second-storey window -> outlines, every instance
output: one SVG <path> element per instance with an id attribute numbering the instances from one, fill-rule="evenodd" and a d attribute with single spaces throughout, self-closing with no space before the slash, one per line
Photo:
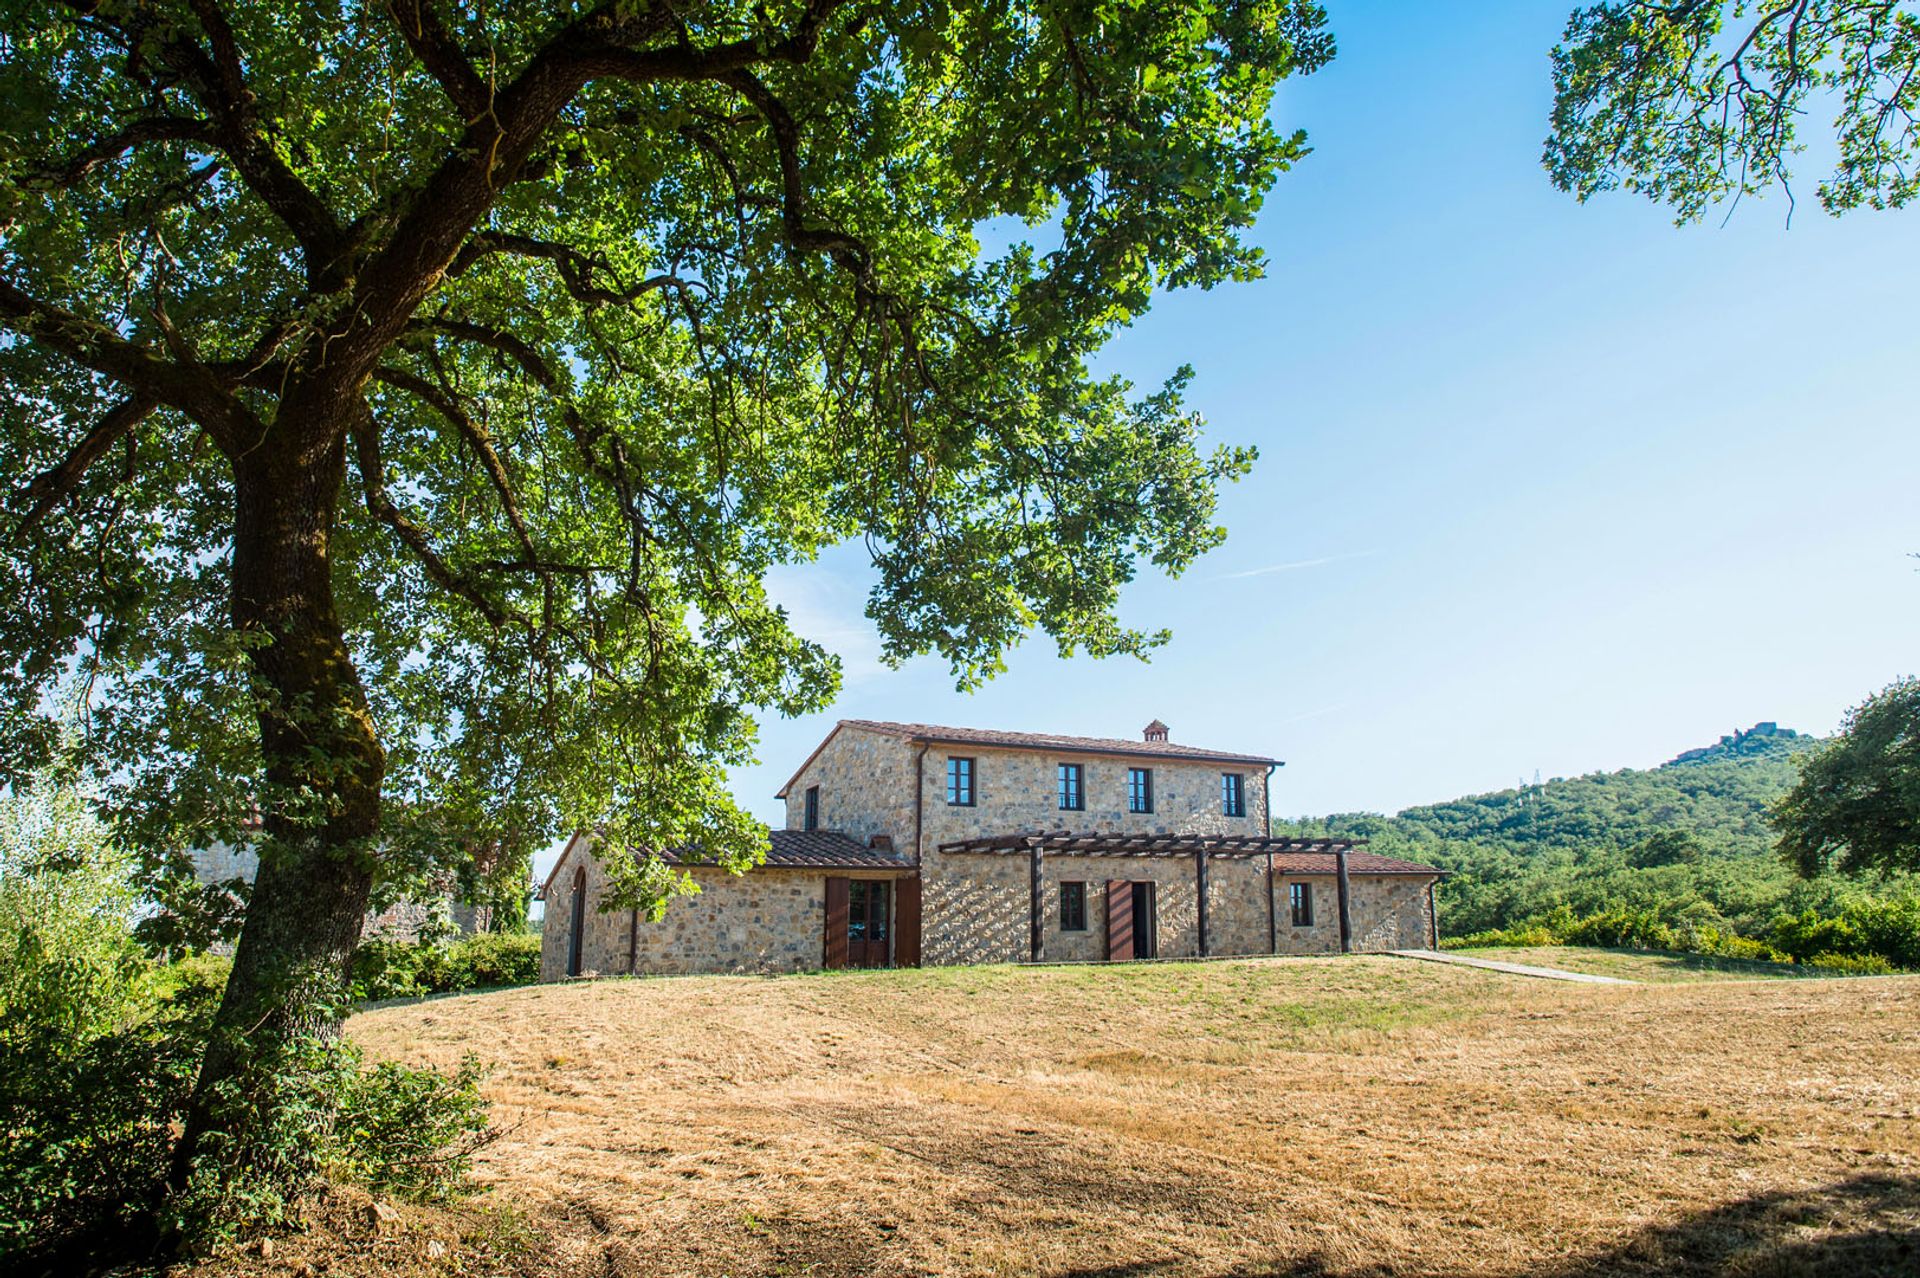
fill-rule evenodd
<path id="1" fill-rule="evenodd" d="M 1221 778 L 1222 810 L 1224 815 L 1230 817 L 1245 817 L 1245 803 L 1243 775 L 1235 773 L 1224 773 Z"/>
<path id="2" fill-rule="evenodd" d="M 1060 884 L 1060 927 L 1062 931 L 1087 931 L 1086 896 L 1086 882 L 1066 881 Z"/>
<path id="3" fill-rule="evenodd" d="M 1081 764 L 1058 764 L 1057 773 L 1059 808 L 1063 810 L 1084 810 L 1083 768 Z"/>
<path id="4" fill-rule="evenodd" d="M 974 759 L 963 757 L 950 757 L 947 761 L 947 801 L 950 806 L 974 806 Z"/>
<path id="5" fill-rule="evenodd" d="M 819 828 L 820 816 L 820 787 L 816 785 L 806 788 L 804 799 L 803 829 L 807 831 L 814 831 Z"/>
<path id="6" fill-rule="evenodd" d="M 1153 813 L 1153 797 L 1152 770 L 1147 768 L 1128 768 L 1128 810 L 1132 813 Z"/>
<path id="7" fill-rule="evenodd" d="M 1313 913 L 1312 884 L 1303 882 L 1289 883 L 1289 892 L 1292 927 L 1309 927 L 1313 925 Z"/>

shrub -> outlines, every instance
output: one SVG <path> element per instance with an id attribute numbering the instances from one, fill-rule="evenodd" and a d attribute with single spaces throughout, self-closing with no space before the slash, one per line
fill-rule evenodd
<path id="1" fill-rule="evenodd" d="M 388 1063 L 366 1068 L 356 1047 L 333 1038 L 298 1041 L 248 1087 L 214 1098 L 216 1107 L 263 1120 L 258 1126 L 216 1123 L 182 1194 L 165 1201 L 165 1177 L 229 968 L 228 960 L 202 955 L 163 965 L 148 961 L 132 937 L 142 906 L 129 884 L 129 868 L 73 791 L 51 788 L 0 799 L 0 1271 L 66 1272 L 158 1242 L 164 1230 L 193 1245 L 282 1221 L 318 1176 L 361 1182 L 380 1192 L 439 1199 L 460 1192 L 474 1152 L 490 1135 L 472 1063 L 450 1076 Z M 488 974 L 512 971 L 524 947 L 495 941 L 477 948 Z M 222 1135 L 227 1130 L 249 1130 L 245 1146 Z"/>
<path id="2" fill-rule="evenodd" d="M 1897 969 L 1885 958 L 1876 954 L 1846 954 L 1825 953 L 1811 956 L 1805 963 L 1809 967 L 1851 975 L 1881 975 L 1894 973 Z"/>
<path id="3" fill-rule="evenodd" d="M 494 1137 L 479 1090 L 480 1070 L 470 1057 L 453 1076 L 385 1061 L 368 1069 L 358 1047 L 342 1039 L 309 1037 L 286 1044 L 279 1060 L 244 1086 L 235 1083 L 213 1100 L 217 1117 L 197 1157 L 186 1191 L 167 1204 L 165 1224 L 195 1248 L 289 1222 L 299 1201 L 322 1179 L 358 1183 L 374 1190 L 420 1201 L 446 1200 L 466 1192 L 472 1155 Z"/>
<path id="4" fill-rule="evenodd" d="M 1648 949 L 1675 949 L 1680 940 L 1673 929 L 1664 923 L 1654 911 L 1615 908 L 1580 919 L 1564 933 L 1563 942 L 1569 944 Z"/>
<path id="5" fill-rule="evenodd" d="M 534 983 L 539 976 L 540 938 L 537 933 L 478 934 L 450 943 L 410 943 L 381 938 L 364 943 L 354 954 L 349 995 L 356 1001 L 411 997 L 473 989 Z"/>

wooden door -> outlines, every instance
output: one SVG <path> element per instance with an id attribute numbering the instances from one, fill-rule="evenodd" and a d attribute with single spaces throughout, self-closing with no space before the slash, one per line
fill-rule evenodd
<path id="1" fill-rule="evenodd" d="M 916 877 L 896 881 L 894 888 L 895 919 L 894 924 L 894 965 L 900 967 L 917 967 L 921 965 L 921 880 Z"/>
<path id="2" fill-rule="evenodd" d="M 845 968 L 848 962 L 849 879 L 842 877 L 828 877 L 825 881 L 825 914 L 823 966 L 829 969 Z"/>
<path id="3" fill-rule="evenodd" d="M 1136 881 L 1131 884 L 1131 909 L 1133 933 L 1133 957 L 1141 959 L 1157 958 L 1157 917 L 1155 883 L 1148 881 Z"/>
<path id="4" fill-rule="evenodd" d="M 891 931 L 891 882 L 884 880 L 852 880 L 849 885 L 847 924 L 847 967 L 875 968 L 888 966 Z"/>
<path id="5" fill-rule="evenodd" d="M 578 867 L 575 875 L 571 902 L 568 941 L 567 976 L 579 976 L 582 970 L 583 938 L 585 914 L 587 878 L 585 867 Z"/>
<path id="6" fill-rule="evenodd" d="M 1106 886 L 1107 926 L 1107 956 L 1110 961 L 1124 961 L 1135 958 L 1134 904 L 1133 883 L 1121 880 L 1110 880 Z"/>

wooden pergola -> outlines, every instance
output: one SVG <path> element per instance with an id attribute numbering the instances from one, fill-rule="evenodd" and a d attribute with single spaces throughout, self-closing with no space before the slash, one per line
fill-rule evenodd
<path id="1" fill-rule="evenodd" d="M 1284 853 L 1343 853 L 1364 845 L 1364 840 L 1279 838 L 1255 836 L 1172 835 L 1117 833 L 1075 833 L 1065 831 L 1049 833 L 1009 833 L 953 841 L 937 845 L 942 853 L 984 853 L 1017 854 L 1034 852 L 1094 856 L 1162 856 L 1200 853 L 1210 856 L 1250 857 Z"/>
<path id="2" fill-rule="evenodd" d="M 1309 839 L 1230 835 L 1108 833 L 1059 831 L 996 834 L 938 844 L 941 854 L 1026 855 L 1030 861 L 1030 962 L 1045 961 L 1042 860 L 1049 854 L 1094 857 L 1143 857 L 1190 856 L 1194 859 L 1197 900 L 1197 938 L 1200 957 L 1208 957 L 1208 861 L 1215 857 L 1250 859 L 1265 856 L 1270 953 L 1279 954 L 1274 859 L 1276 854 L 1331 853 L 1337 882 L 1341 953 L 1351 951 L 1351 924 L 1348 855 L 1365 841 L 1348 839 Z"/>

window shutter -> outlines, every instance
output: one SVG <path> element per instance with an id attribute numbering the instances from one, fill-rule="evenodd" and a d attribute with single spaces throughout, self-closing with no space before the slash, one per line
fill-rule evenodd
<path id="1" fill-rule="evenodd" d="M 845 877 L 827 877 L 825 881 L 825 914 L 824 967 L 831 969 L 846 968 L 848 961 L 849 879 Z"/>
<path id="2" fill-rule="evenodd" d="M 1133 960 L 1135 952 L 1132 882 L 1122 880 L 1109 880 L 1106 885 L 1108 960 Z"/>
<path id="3" fill-rule="evenodd" d="M 917 967 L 921 965 L 921 880 L 917 877 L 895 880 L 895 900 L 894 963 L 895 967 Z"/>

